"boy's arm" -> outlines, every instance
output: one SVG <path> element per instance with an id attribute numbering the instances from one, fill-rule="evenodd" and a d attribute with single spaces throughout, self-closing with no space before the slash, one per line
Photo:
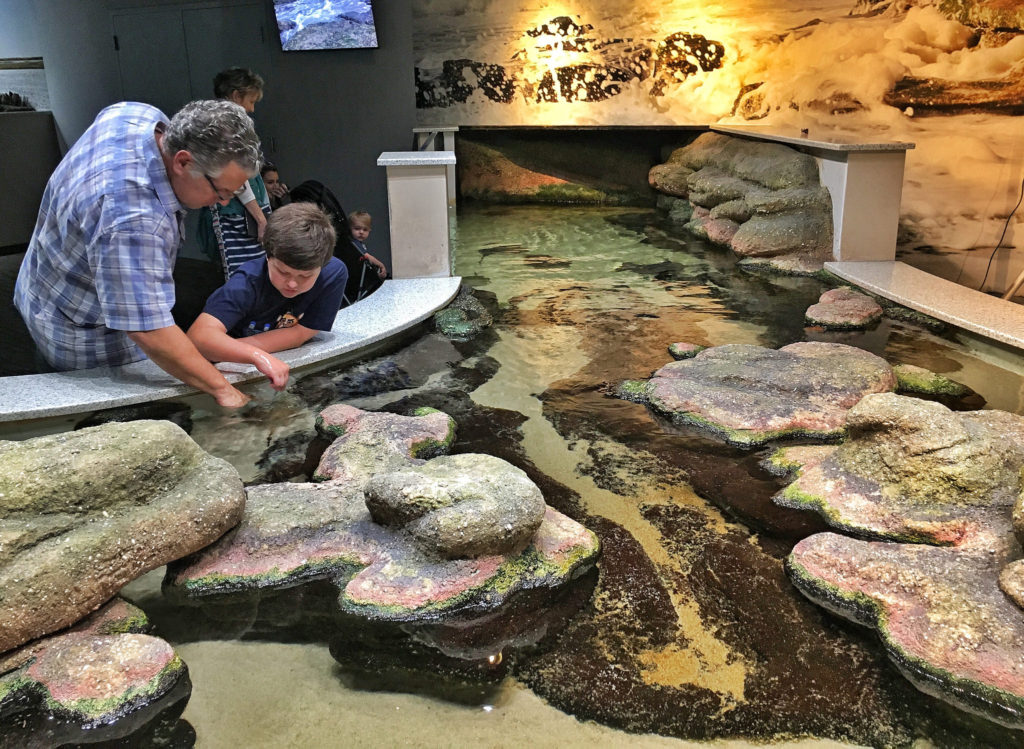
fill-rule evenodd
<path id="1" fill-rule="evenodd" d="M 245 342 L 250 344 L 266 352 L 276 352 L 298 347 L 313 337 L 319 331 L 297 324 L 291 327 L 268 330 L 245 338 Z"/>
<path id="2" fill-rule="evenodd" d="M 249 342 L 272 333 L 286 331 L 271 331 L 244 339 L 235 339 L 229 336 L 223 323 L 213 315 L 203 312 L 189 328 L 188 337 L 203 356 L 212 361 L 227 361 L 254 365 L 262 373 L 270 379 L 272 387 L 276 390 L 284 390 L 289 376 L 289 366 L 270 354 L 267 349 Z"/>

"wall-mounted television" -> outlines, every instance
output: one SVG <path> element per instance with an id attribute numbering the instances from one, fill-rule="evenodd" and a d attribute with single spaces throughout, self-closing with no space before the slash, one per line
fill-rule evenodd
<path id="1" fill-rule="evenodd" d="M 359 48 L 374 48 L 378 47 L 371 0 L 274 0 L 274 8 L 283 51 Z"/>

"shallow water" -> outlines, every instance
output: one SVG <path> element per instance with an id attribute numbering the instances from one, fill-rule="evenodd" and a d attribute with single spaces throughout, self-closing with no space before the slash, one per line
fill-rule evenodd
<path id="1" fill-rule="evenodd" d="M 336 664 L 324 643 L 281 636 L 211 635 L 196 623 L 194 612 L 177 610 L 161 599 L 155 572 L 125 590 L 148 612 L 191 669 L 194 693 L 183 717 L 195 727 L 199 746 L 586 746 L 685 746 L 684 740 L 735 740 L 741 745 L 807 737 L 810 744 L 1016 746 L 1021 737 L 966 718 L 914 690 L 890 665 L 873 634 L 834 618 L 801 598 L 786 580 L 781 561 L 796 540 L 821 528 L 817 519 L 771 505 L 777 482 L 757 468 L 758 452 L 740 450 L 658 418 L 644 407 L 612 398 L 608 388 L 624 379 L 645 377 L 669 360 L 669 343 L 784 345 L 798 340 L 832 340 L 863 347 L 895 363 L 918 364 L 966 383 L 995 408 L 1024 412 L 1020 358 L 990 344 L 941 336 L 909 323 L 886 320 L 873 332 L 833 334 L 803 328 L 803 312 L 825 289 L 816 279 L 759 276 L 738 269 L 729 253 L 669 234 L 654 213 L 594 208 L 479 207 L 462 210 L 458 220 L 456 272 L 497 307 L 494 328 L 470 343 L 454 343 L 430 332 L 372 361 L 300 378 L 285 395 L 259 388 L 256 403 L 240 414 L 217 414 L 195 401 L 193 437 L 207 449 L 233 462 L 247 481 L 302 477 L 298 468 L 317 410 L 331 401 L 403 413 L 424 404 L 443 409 L 455 418 L 460 432 L 452 451 L 493 453 L 523 468 L 542 488 L 548 503 L 596 530 L 604 547 L 594 597 L 560 634 L 509 655 L 508 675 L 497 683 L 475 684 L 434 674 L 382 673 L 370 681 Z"/>

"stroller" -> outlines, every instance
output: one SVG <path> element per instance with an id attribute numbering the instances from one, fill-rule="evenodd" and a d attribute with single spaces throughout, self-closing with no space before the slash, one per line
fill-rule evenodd
<path id="1" fill-rule="evenodd" d="M 290 191 L 291 202 L 314 202 L 331 216 L 337 235 L 336 243 L 333 254 L 343 262 L 348 270 L 348 279 L 342 302 L 342 307 L 348 306 L 364 298 L 375 291 L 382 283 L 372 265 L 363 259 L 362 254 L 352 244 L 349 223 L 345 212 L 333 192 L 319 181 L 308 180 L 298 185 Z"/>

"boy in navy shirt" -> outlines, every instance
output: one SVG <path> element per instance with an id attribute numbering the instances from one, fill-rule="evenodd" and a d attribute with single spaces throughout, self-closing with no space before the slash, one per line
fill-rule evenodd
<path id="1" fill-rule="evenodd" d="M 349 276 L 345 265 L 333 256 L 336 234 L 329 216 L 313 203 L 293 203 L 273 212 L 269 218 L 263 241 L 266 257 L 245 262 L 208 300 L 203 312 L 189 329 L 188 336 L 202 354 L 212 361 L 226 361 L 251 364 L 268 377 L 274 390 L 284 390 L 289 376 L 289 367 L 271 353 L 300 346 L 318 332 L 331 330 Z"/>

